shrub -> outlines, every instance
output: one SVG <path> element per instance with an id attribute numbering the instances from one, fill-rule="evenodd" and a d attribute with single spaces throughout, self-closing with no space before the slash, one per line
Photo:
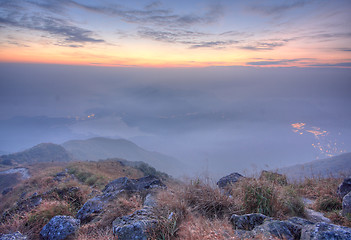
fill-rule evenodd
<path id="1" fill-rule="evenodd" d="M 287 178 L 285 175 L 274 172 L 266 171 L 262 171 L 259 179 L 264 180 L 265 180 L 284 186 L 288 185 Z"/>
<path id="2" fill-rule="evenodd" d="M 244 186 L 244 193 L 245 191 L 244 198 L 243 207 L 247 213 L 261 213 L 268 216 L 272 216 L 275 214 L 274 210 L 274 202 L 277 197 L 275 192 L 273 186 L 267 185 L 262 185 L 255 181 L 254 180 L 251 184 Z"/>
<path id="3" fill-rule="evenodd" d="M 237 205 L 242 208 L 245 213 L 261 213 L 268 216 L 282 218 L 286 218 L 286 216 L 304 216 L 304 205 L 297 193 L 291 186 L 283 186 L 274 182 L 263 179 L 254 179 L 246 178 L 232 186 L 231 193 L 234 197 Z"/>
<path id="4" fill-rule="evenodd" d="M 318 211 L 323 211 L 328 212 L 336 210 L 341 210 L 342 208 L 342 203 L 340 199 L 337 196 L 325 195 L 326 196 L 322 196 L 318 197 L 315 203 L 315 209 Z"/>
<path id="5" fill-rule="evenodd" d="M 102 176 L 99 176 L 89 171 L 84 170 L 86 169 L 81 169 L 75 166 L 70 166 L 68 169 L 68 173 L 72 174 L 81 182 L 90 186 L 95 186 L 99 187 L 99 188 L 104 186 L 107 182 Z"/>
<path id="6" fill-rule="evenodd" d="M 305 217 L 305 206 L 301 198 L 297 193 L 292 187 L 286 186 L 282 191 L 282 195 L 278 198 L 282 200 L 283 210 L 283 214 L 286 215 L 294 216 Z"/>

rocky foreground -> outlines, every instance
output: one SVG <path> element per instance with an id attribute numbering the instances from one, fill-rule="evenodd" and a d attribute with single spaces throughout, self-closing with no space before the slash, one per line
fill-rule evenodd
<path id="1" fill-rule="evenodd" d="M 176 190 L 172 190 L 172 186 L 167 187 L 165 183 L 158 177 L 150 175 L 135 179 L 122 177 L 109 182 L 100 193 L 93 194 L 91 198 L 82 203 L 74 216 L 62 215 L 53 216 L 40 231 L 39 238 L 52 240 L 61 239 L 87 239 L 78 234 L 84 226 L 96 226 L 96 230 L 92 227 L 91 232 L 98 231 L 98 223 L 106 220 L 106 215 L 111 215 L 112 207 L 119 204 L 118 200 L 139 196 L 141 200 L 140 204 L 134 212 L 113 218 L 108 221 L 112 232 L 109 238 L 90 238 L 94 239 L 111 239 L 115 238 L 120 240 L 147 239 L 179 239 L 183 238 L 194 239 L 299 239 L 307 240 L 328 239 L 351 239 L 351 228 L 334 224 L 327 218 L 312 216 L 302 204 L 302 209 L 297 209 L 300 205 L 296 203 L 294 212 L 284 203 L 281 208 L 286 208 L 283 216 L 281 209 L 277 209 L 266 203 L 273 200 L 272 204 L 282 204 L 276 199 L 267 197 L 260 187 L 255 189 L 254 195 L 246 195 L 251 189 L 240 189 L 245 181 L 259 181 L 246 178 L 237 173 L 233 173 L 220 179 L 217 183 L 217 190 L 202 186 L 199 180 L 194 181 L 188 186 L 180 186 L 179 197 Z M 2 217 L 3 221 L 19 212 L 31 211 L 54 194 L 63 194 L 73 196 L 80 190 L 76 187 L 71 187 L 63 193 L 57 188 L 40 194 L 34 194 L 27 198 L 19 201 L 15 207 L 5 212 Z M 199 238 L 196 234 L 179 236 L 178 232 L 183 230 L 182 222 L 192 221 L 190 215 L 194 218 L 200 216 L 205 216 L 208 221 L 217 221 L 221 219 L 221 224 L 231 226 L 231 230 L 224 227 L 205 235 Z M 335 191 L 342 202 L 340 217 L 348 219 L 351 215 L 351 178 L 346 178 Z M 281 175 L 275 173 L 262 172 L 260 181 L 273 181 L 272 186 L 287 186 L 286 179 Z M 13 239 L 33 239 L 18 231 L 1 235 L 0 240 Z M 236 200 L 242 192 L 246 198 L 250 196 L 255 196 L 254 201 L 244 203 L 241 208 L 232 208 L 240 205 Z M 71 176 L 65 172 L 60 172 L 53 178 L 58 182 L 68 181 Z M 246 213 L 250 208 L 249 204 L 258 211 L 250 213 Z"/>

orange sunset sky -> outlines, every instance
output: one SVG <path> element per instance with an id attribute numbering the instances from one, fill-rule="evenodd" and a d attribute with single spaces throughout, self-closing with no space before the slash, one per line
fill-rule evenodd
<path id="1" fill-rule="evenodd" d="M 25 0 L 0 1 L 0 62 L 46 63 L 84 65 L 160 67 L 244 66 L 286 66 L 309 67 L 351 67 L 351 30 L 349 25 L 351 21 L 351 2 L 346 0 L 326 1 L 299 0 L 289 1 L 162 1 L 121 1 Z"/>

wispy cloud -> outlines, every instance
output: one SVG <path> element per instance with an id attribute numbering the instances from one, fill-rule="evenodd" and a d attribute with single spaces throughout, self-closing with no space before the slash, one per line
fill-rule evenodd
<path id="1" fill-rule="evenodd" d="M 303 58 L 300 58 L 302 59 L 283 59 L 275 60 L 269 59 L 257 61 L 248 62 L 246 63 L 247 65 L 256 66 L 266 66 L 283 65 L 289 65 L 287 64 L 292 63 L 299 62 L 307 59 Z"/>
<path id="2" fill-rule="evenodd" d="M 256 5 L 252 5 L 247 8 L 250 11 L 265 15 L 279 15 L 287 11 L 305 6 L 309 1 L 303 0 L 297 0 L 293 1 L 287 1 L 282 3 L 276 4 L 260 4 L 262 3 Z"/>
<path id="3" fill-rule="evenodd" d="M 254 51 L 273 50 L 279 47 L 281 47 L 287 44 L 290 40 L 288 39 L 282 39 L 280 40 L 269 40 L 257 42 L 249 44 L 242 46 L 238 47 L 241 49 L 251 50 Z"/>
<path id="4" fill-rule="evenodd" d="M 144 25 L 149 24 L 166 27 L 175 26 L 187 26 L 197 24 L 206 24 L 214 22 L 218 20 L 222 16 L 223 12 L 223 8 L 221 4 L 210 5 L 207 11 L 201 15 L 189 13 L 190 14 L 178 14 L 173 11 L 174 10 L 158 8 L 160 6 L 157 2 L 146 7 L 142 9 L 132 9 L 121 5 L 101 6 L 92 6 L 75 2 L 74 3 L 75 5 L 86 10 L 96 12 L 102 14 L 112 15 L 118 17 L 122 20 L 126 22 L 140 24 Z"/>
<path id="5" fill-rule="evenodd" d="M 148 38 L 157 41 L 172 43 L 182 44 L 187 46 L 191 49 L 204 48 L 222 48 L 238 43 L 238 41 L 232 40 L 211 40 L 211 38 L 218 38 L 218 36 L 214 34 L 192 31 L 178 29 L 158 30 L 154 30 L 150 28 L 143 28 L 138 31 L 138 36 L 142 38 Z"/>
<path id="6" fill-rule="evenodd" d="M 215 41 L 201 42 L 196 44 L 192 44 L 190 47 L 191 49 L 204 48 L 224 48 L 234 44 L 238 43 L 238 41 L 230 40 L 226 40 L 228 41 Z"/>
<path id="7" fill-rule="evenodd" d="M 11 12 L 5 15 L 4 14 L 0 15 L 0 24 L 3 25 L 12 27 L 25 28 L 31 30 L 41 31 L 53 36 L 56 38 L 61 37 L 64 41 L 60 43 L 67 43 L 68 47 L 72 43 L 93 43 L 104 42 L 104 40 L 94 37 L 95 33 L 92 31 L 82 28 L 76 26 L 69 22 L 65 20 L 53 17 L 45 16 L 41 15 L 22 14 L 15 12 Z"/>
<path id="8" fill-rule="evenodd" d="M 335 63 L 319 64 L 312 64 L 308 66 L 315 67 L 351 67 L 351 62 L 341 62 L 339 63 Z"/>

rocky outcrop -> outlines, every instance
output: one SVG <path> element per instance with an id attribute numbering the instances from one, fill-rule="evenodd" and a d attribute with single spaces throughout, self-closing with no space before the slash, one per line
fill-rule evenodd
<path id="1" fill-rule="evenodd" d="M 6 188 L 2 191 L 2 195 L 5 195 L 12 191 L 14 189 L 12 187 L 8 187 Z"/>
<path id="2" fill-rule="evenodd" d="M 245 230 L 250 231 L 254 229 L 254 227 L 259 226 L 257 225 L 262 225 L 265 219 L 269 218 L 268 217 L 262 214 L 258 213 L 255 213 L 251 214 L 239 215 L 233 214 L 230 219 L 230 220 L 233 225 L 234 229 L 241 230 Z"/>
<path id="3" fill-rule="evenodd" d="M 119 178 L 108 183 L 105 187 L 101 194 L 87 201 L 83 206 L 78 212 L 76 217 L 83 222 L 88 222 L 92 220 L 97 215 L 102 212 L 104 208 L 108 202 L 114 200 L 122 194 L 127 193 L 143 192 L 148 193 L 155 189 L 165 188 L 165 186 L 159 178 L 150 175 L 150 176 L 143 177 L 138 179 L 130 179 L 126 177 Z"/>
<path id="4" fill-rule="evenodd" d="M 305 211 L 306 218 L 311 221 L 315 223 L 320 222 L 331 223 L 331 220 L 329 218 L 325 217 L 323 213 L 315 211 L 316 210 L 306 208 Z"/>
<path id="5" fill-rule="evenodd" d="M 143 209 L 139 210 L 128 216 L 124 216 L 116 219 L 112 225 L 113 229 L 113 233 L 117 236 L 119 240 L 145 240 L 149 239 L 153 229 L 157 224 L 157 220 L 148 208 Z"/>
<path id="6" fill-rule="evenodd" d="M 339 185 L 337 192 L 338 195 L 341 199 L 350 192 L 351 192 L 351 177 L 347 177 L 349 178 L 345 178 L 343 182 Z"/>
<path id="7" fill-rule="evenodd" d="M 62 172 L 57 173 L 54 178 L 53 180 L 56 181 L 60 182 L 69 175 L 67 173 L 66 171 L 62 171 Z"/>
<path id="8" fill-rule="evenodd" d="M 331 239 L 336 240 L 346 240 L 351 239 L 351 228 L 344 227 L 325 223 L 322 222 L 311 225 L 306 226 L 302 229 L 301 236 L 300 240 L 327 240 Z"/>
<path id="9" fill-rule="evenodd" d="M 1 235 L 0 238 L 0 240 L 26 240 L 28 239 L 27 236 L 22 235 L 20 232 L 16 232 L 14 233 Z"/>
<path id="10" fill-rule="evenodd" d="M 301 231 L 301 227 L 292 223 L 288 221 L 272 220 L 268 220 L 263 223 L 263 224 L 256 227 L 252 230 L 253 235 L 258 236 L 264 236 L 268 238 L 277 237 L 275 238 L 290 240 L 299 239 L 300 237 Z"/>
<path id="11" fill-rule="evenodd" d="M 261 214 L 248 214 L 243 216 L 233 215 L 231 218 L 236 235 L 240 239 L 283 239 L 292 240 L 296 239 L 307 240 L 327 240 L 331 239 L 336 240 L 346 240 L 351 239 L 351 228 L 344 227 L 322 222 L 315 223 L 299 217 L 294 217 L 284 221 L 276 220 L 267 217 Z"/>
<path id="12" fill-rule="evenodd" d="M 342 206 L 342 215 L 345 216 L 351 216 L 351 192 L 348 193 L 348 194 L 343 197 Z"/>
<path id="13" fill-rule="evenodd" d="M 147 191 L 148 193 L 145 198 L 144 203 L 144 208 L 136 211 L 132 214 L 127 216 L 120 217 L 115 220 L 112 225 L 113 229 L 113 233 L 117 236 L 119 240 L 146 240 L 150 238 L 154 230 L 158 223 L 157 219 L 153 213 L 153 208 L 157 206 L 157 203 L 153 191 L 148 191 L 155 188 L 162 188 L 166 186 L 158 179 L 152 176 L 149 176 L 141 179 L 134 180 L 134 186 L 129 184 L 125 185 L 130 189 L 134 191 Z M 106 186 L 106 189 L 112 187 L 110 186 Z"/>
<path id="14" fill-rule="evenodd" d="M 74 218 L 70 216 L 56 216 L 51 219 L 47 225 L 45 225 L 40 233 L 40 237 L 45 240 L 62 240 L 75 233 L 79 228 L 80 224 L 80 220 Z"/>
<path id="15" fill-rule="evenodd" d="M 232 173 L 226 176 L 221 178 L 217 183 L 218 187 L 223 189 L 224 188 L 228 186 L 229 184 L 233 184 L 237 182 L 240 178 L 244 178 L 243 177 L 241 174 L 234 172 L 236 173 Z"/>
<path id="16" fill-rule="evenodd" d="M 78 212 L 76 216 L 76 218 L 80 219 L 83 222 L 88 222 L 95 218 L 97 214 L 99 214 L 103 209 L 105 204 L 101 197 L 102 196 L 97 196 L 93 198 L 88 200 Z"/>

